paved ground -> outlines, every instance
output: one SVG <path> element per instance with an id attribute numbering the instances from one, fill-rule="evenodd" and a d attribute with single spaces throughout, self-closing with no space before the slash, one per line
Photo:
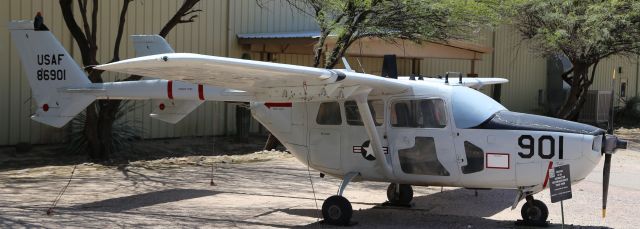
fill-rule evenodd
<path id="1" fill-rule="evenodd" d="M 248 227 L 329 227 L 318 222 L 318 213 L 306 167 L 289 156 L 272 153 L 254 157 L 215 159 L 226 163 L 217 163 L 214 178 L 216 186 L 210 186 L 211 157 L 166 160 L 153 163 L 134 163 L 126 167 L 106 167 L 94 165 L 79 165 L 71 184 L 52 215 L 48 216 L 44 213 L 65 183 L 73 166 L 49 166 L 0 172 L 0 228 L 42 227 L 115 228 L 148 227 L 205 227 L 209 228 Z M 479 191 L 478 197 L 474 197 L 474 191 L 454 188 L 416 187 L 415 207 L 408 209 L 395 209 L 378 207 L 386 198 L 385 192 L 387 184 L 367 182 L 350 184 L 345 194 L 353 203 L 355 228 L 389 228 L 393 227 L 414 228 L 513 228 L 515 220 L 520 218 L 519 208 L 511 212 L 510 207 L 515 195 L 513 191 L 501 190 Z M 636 228 L 640 223 L 637 212 L 640 201 L 640 153 L 633 151 L 622 151 L 613 157 L 612 182 L 610 190 L 608 218 L 604 221 L 600 217 L 601 195 L 601 165 L 585 181 L 573 187 L 573 199 L 565 202 L 566 224 L 587 228 L 591 227 Z M 322 205 L 322 200 L 336 192 L 339 180 L 331 178 L 320 179 L 317 172 L 311 170 L 316 194 L 318 207 Z M 560 226 L 560 205 L 551 203 L 547 191 L 536 197 L 547 203 L 550 209 L 550 220 L 555 228 Z"/>

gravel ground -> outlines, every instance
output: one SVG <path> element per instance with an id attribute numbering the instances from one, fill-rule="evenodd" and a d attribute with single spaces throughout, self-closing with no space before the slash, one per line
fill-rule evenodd
<path id="1" fill-rule="evenodd" d="M 273 227 L 330 227 L 318 222 L 319 213 L 316 209 L 322 205 L 322 200 L 335 193 L 340 181 L 330 177 L 319 178 L 316 171 L 311 170 L 317 201 L 317 208 L 306 167 L 287 154 L 279 152 L 263 152 L 247 155 L 225 156 L 196 156 L 137 162 L 124 166 L 107 167 L 93 164 L 78 165 L 71 183 L 51 216 L 44 214 L 67 181 L 74 165 L 37 167 L 0 172 L 0 228 L 44 227 L 51 228 L 70 227 L 75 228 L 188 227 L 220 228 Z M 386 199 L 386 183 L 355 182 L 346 189 L 345 196 L 353 203 L 355 228 L 515 228 L 514 221 L 520 218 L 520 204 L 516 210 L 509 210 L 516 193 L 508 190 L 481 190 L 476 198 L 473 191 L 459 188 L 415 187 L 414 207 L 407 209 L 379 207 Z M 640 203 L 640 153 L 630 150 L 618 152 L 613 158 L 612 179 L 609 197 L 608 217 L 604 220 L 600 218 L 602 164 L 584 181 L 573 186 L 573 199 L 564 202 L 566 224 L 581 228 L 637 228 L 639 223 L 636 211 Z M 549 205 L 551 228 L 560 228 L 560 204 L 550 204 L 548 190 L 535 196 Z M 210 185 L 212 164 L 214 164 L 214 186 Z"/>

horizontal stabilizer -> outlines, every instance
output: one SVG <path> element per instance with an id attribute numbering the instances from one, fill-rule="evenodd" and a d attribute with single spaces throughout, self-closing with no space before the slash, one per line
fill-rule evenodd
<path id="1" fill-rule="evenodd" d="M 175 124 L 181 120 L 198 107 L 198 106 L 204 102 L 201 100 L 153 100 L 154 110 L 150 115 L 151 117 L 168 123 Z"/>

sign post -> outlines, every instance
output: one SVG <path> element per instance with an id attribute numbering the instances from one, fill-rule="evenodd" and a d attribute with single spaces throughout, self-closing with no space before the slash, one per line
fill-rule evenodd
<path id="1" fill-rule="evenodd" d="M 551 202 L 554 203 L 561 201 L 562 227 L 564 227 L 564 217 L 563 200 L 570 199 L 572 198 L 571 186 L 570 171 L 570 166 L 568 164 L 556 167 L 555 167 L 552 174 L 550 174 L 550 188 Z"/>

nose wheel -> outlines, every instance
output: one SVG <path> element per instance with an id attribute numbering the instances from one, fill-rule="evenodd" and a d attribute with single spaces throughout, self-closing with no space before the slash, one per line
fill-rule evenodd
<path id="1" fill-rule="evenodd" d="M 387 191 L 387 195 L 389 203 L 389 204 L 393 205 L 404 206 L 408 206 L 412 200 L 413 196 L 413 194 L 412 185 L 391 183 L 388 187 Z"/>
<path id="2" fill-rule="evenodd" d="M 522 206 L 521 213 L 524 222 L 523 223 L 527 225 L 547 225 L 548 212 L 548 208 L 542 201 L 533 199 L 533 196 L 526 196 L 526 203 Z"/>

